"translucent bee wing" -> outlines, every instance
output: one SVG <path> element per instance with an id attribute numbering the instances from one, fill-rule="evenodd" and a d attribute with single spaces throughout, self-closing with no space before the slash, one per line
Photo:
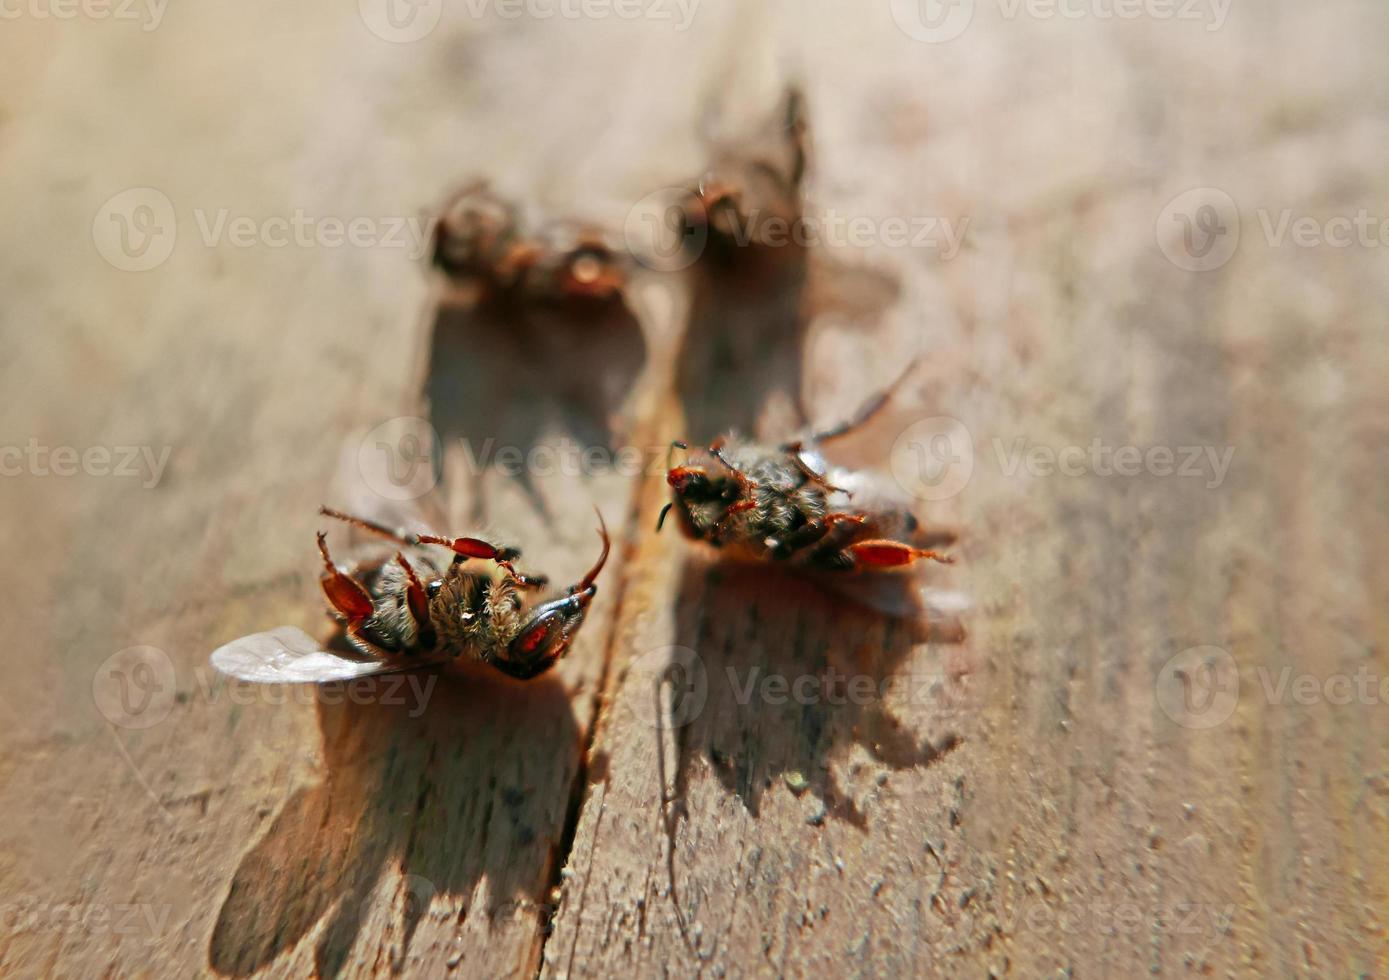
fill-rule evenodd
<path id="1" fill-rule="evenodd" d="M 959 639 L 964 633 L 962 616 L 972 606 L 968 595 L 961 591 L 927 586 L 921 580 L 921 573 L 911 570 L 903 570 L 864 575 L 827 573 L 816 580 L 848 601 L 897 619 L 923 620 L 942 640 Z"/>
<path id="2" fill-rule="evenodd" d="M 324 650 L 320 643 L 296 627 L 282 626 L 271 630 L 239 638 L 213 651 L 210 660 L 215 669 L 236 679 L 257 683 L 320 683 L 351 680 L 371 675 L 399 671 L 425 665 L 429 661 L 413 660 L 405 662 L 354 657 Z"/>
<path id="3" fill-rule="evenodd" d="M 919 514 L 924 504 L 909 494 L 891 477 L 875 471 L 830 467 L 824 473 L 828 483 L 847 492 L 830 494 L 830 509 L 867 514 L 873 522 L 875 536 L 891 538 L 917 547 L 936 548 L 953 544 L 957 536 L 949 527 L 930 524 Z"/>

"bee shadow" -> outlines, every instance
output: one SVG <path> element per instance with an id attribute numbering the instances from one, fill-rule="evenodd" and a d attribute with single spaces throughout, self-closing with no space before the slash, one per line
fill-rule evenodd
<path id="1" fill-rule="evenodd" d="M 241 861 L 209 942 L 209 966 L 220 975 L 246 976 L 272 963 L 324 922 L 313 949 L 318 976 L 340 974 L 369 917 L 371 934 L 392 936 L 387 951 L 398 970 L 431 901 L 443 895 L 468 904 L 486 877 L 489 908 L 464 908 L 446 924 L 459 929 L 469 916 L 487 916 L 490 929 L 501 911 L 544 907 L 554 841 L 561 839 L 578 761 L 579 732 L 566 693 L 557 682 L 543 679 L 523 685 L 490 676 L 409 674 L 419 687 L 388 687 L 380 677 L 353 698 L 323 690 L 318 706 L 324 766 L 321 782 L 297 791 Z M 386 927 L 375 920 L 378 916 L 397 920 Z M 384 886 L 405 894 L 380 894 Z"/>
<path id="2" fill-rule="evenodd" d="M 626 400 L 647 359 L 646 343 L 639 323 L 624 301 L 542 306 L 512 302 L 484 302 L 464 307 L 441 304 L 435 317 L 425 391 L 431 421 L 440 437 L 444 456 L 461 450 L 463 463 L 476 471 L 494 464 L 513 472 L 533 507 L 549 523 L 554 523 L 529 462 L 531 451 L 562 438 L 573 439 L 582 450 L 593 446 L 611 450 L 622 436 L 619 419 Z M 487 520 L 486 502 L 480 492 L 473 497 L 468 520 L 478 525 Z M 500 455 L 504 450 L 514 458 L 510 461 Z"/>
<path id="3" fill-rule="evenodd" d="M 805 334 L 802 307 L 808 268 L 806 249 L 792 243 L 784 247 L 736 246 L 711 237 L 708 251 L 692 267 L 690 317 L 677 364 L 677 389 L 684 406 L 688 438 L 703 445 L 730 428 L 753 434 L 768 425 L 794 429 L 803 421 L 801 352 Z M 774 413 L 774 420 L 764 421 L 764 412 Z"/>
<path id="4" fill-rule="evenodd" d="M 823 251 L 790 243 L 781 246 L 735 245 L 720 238 L 710 238 L 708 252 L 692 266 L 690 318 L 678 361 L 677 386 L 684 408 L 688 439 L 703 445 L 729 429 L 777 443 L 812 422 L 804 396 L 805 347 L 816 318 L 824 317 L 869 330 L 897 300 L 901 286 L 892 274 L 860 264 L 841 263 Z"/>
<path id="5" fill-rule="evenodd" d="M 759 816 L 763 794 L 782 778 L 796 794 L 809 793 L 823 805 L 808 818 L 814 823 L 832 816 L 862 828 L 867 823 L 852 794 L 837 781 L 830 762 L 845 745 L 858 744 L 890 771 L 929 766 L 959 744 L 958 728 L 966 697 L 964 656 L 956 648 L 965 634 L 958 618 L 901 617 L 878 612 L 829 590 L 824 584 L 787 570 L 691 560 L 685 564 L 677 613 L 676 645 L 695 650 L 704 682 L 680 690 L 707 690 L 706 701 L 687 704 L 688 724 L 674 731 L 680 749 L 675 796 L 682 801 L 694 762 L 702 757 L 726 790 L 736 795 L 753 817 Z M 897 712 L 923 713 L 927 715 L 922 731 L 912 731 Z M 898 672 L 910 655 L 915 668 L 909 677 Z M 910 588 L 910 577 L 894 578 L 902 589 Z M 923 642 L 931 645 L 925 656 L 913 652 Z"/>

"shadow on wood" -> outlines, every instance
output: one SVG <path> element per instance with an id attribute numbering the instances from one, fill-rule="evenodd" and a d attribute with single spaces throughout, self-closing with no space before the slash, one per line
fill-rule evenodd
<path id="1" fill-rule="evenodd" d="M 536 512 L 553 525 L 553 516 L 538 487 L 529 456 L 540 445 L 552 446 L 557 438 L 574 440 L 579 452 L 594 447 L 609 449 L 622 437 L 619 413 L 647 358 L 645 339 L 636 318 L 624 303 L 540 307 L 487 303 L 467 307 L 441 306 L 434 322 L 430 363 L 425 388 L 431 420 L 441 438 L 441 458 L 462 449 L 461 459 L 472 470 L 467 481 L 481 487 L 477 471 L 492 466 L 501 450 L 523 457 L 515 473 Z M 477 525 L 488 519 L 487 503 L 479 491 L 466 518 Z"/>
<path id="2" fill-rule="evenodd" d="M 808 791 L 823 802 L 825 813 L 864 829 L 864 815 L 836 781 L 829 763 L 845 743 L 858 743 L 884 764 L 896 770 L 927 766 L 960 743 L 952 727 L 932 740 L 907 730 L 888 705 L 891 699 L 930 697 L 945 719 L 962 708 L 963 694 L 958 677 L 941 669 L 924 676 L 900 677 L 897 671 L 919 643 L 959 644 L 965 634 L 958 619 L 900 618 L 870 609 L 800 574 L 778 568 L 686 561 L 677 600 L 675 644 L 695 651 L 707 685 L 707 701 L 676 734 L 680 748 L 674 798 L 683 799 L 692 763 L 702 755 L 727 791 L 734 793 L 755 818 L 764 792 L 780 777 L 797 792 Z M 912 589 L 910 576 L 889 576 L 888 581 Z M 852 649 L 835 649 L 832 639 L 853 638 Z"/>
<path id="3" fill-rule="evenodd" d="M 732 245 L 720 238 L 709 239 L 710 252 L 694 265 L 690 319 L 678 360 L 677 388 L 683 403 L 688 441 L 702 445 L 731 430 L 776 443 L 788 438 L 814 420 L 815 408 L 804 403 L 805 346 L 817 318 L 833 318 L 838 326 L 868 333 L 898 298 L 901 286 L 892 274 L 864 265 L 838 262 L 821 249 L 810 250 L 793 244 L 777 247 Z"/>
<path id="4" fill-rule="evenodd" d="M 360 932 L 387 936 L 398 971 L 419 921 L 436 893 L 468 898 L 481 878 L 487 878 L 491 909 L 464 909 L 460 918 L 514 911 L 517 902 L 543 903 L 552 854 L 535 842 L 560 840 L 569 802 L 565 792 L 577 763 L 579 734 L 567 694 L 556 680 L 514 683 L 475 668 L 465 674 L 413 675 L 427 685 L 427 705 L 405 696 L 403 706 L 383 696 L 370 703 L 318 704 L 325 772 L 321 784 L 296 791 L 257 844 L 244 855 L 219 914 L 209 949 L 209 966 L 218 973 L 245 976 L 269 965 L 327 918 L 314 953 L 319 974 L 330 977 L 339 974 Z M 391 868 L 399 869 L 403 900 L 374 893 Z M 400 921 L 366 929 L 364 922 L 371 915 L 400 915 Z"/>

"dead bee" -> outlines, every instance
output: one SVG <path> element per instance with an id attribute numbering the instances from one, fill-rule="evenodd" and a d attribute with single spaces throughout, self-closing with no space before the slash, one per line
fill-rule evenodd
<path id="1" fill-rule="evenodd" d="M 453 283 L 487 299 L 521 299 L 543 302 L 605 302 L 618 298 L 627 283 L 628 258 L 610 243 L 605 233 L 594 226 L 570 222 L 553 222 L 534 235 L 524 235 L 517 207 L 493 194 L 485 183 L 476 183 L 463 191 L 447 206 L 433 230 L 432 263 Z"/>
<path id="2" fill-rule="evenodd" d="M 954 559 L 924 545 L 954 541 L 951 533 L 924 529 L 901 493 L 896 493 L 867 473 L 828 468 L 817 446 L 845 435 L 863 425 L 887 403 L 892 387 L 868 402 L 849 422 L 773 448 L 724 436 L 680 465 L 668 468 L 667 481 L 672 489 L 672 500 L 661 510 L 657 530 L 672 509 L 687 536 L 741 559 L 784 562 L 811 569 L 829 571 L 860 571 L 902 567 L 924 558 L 949 564 Z M 672 448 L 689 448 L 677 441 Z"/>
<path id="3" fill-rule="evenodd" d="M 719 150 L 708 168 L 684 199 L 681 206 L 682 241 L 702 247 L 707 240 L 718 254 L 727 255 L 732 247 L 787 245 L 792 239 L 792 230 L 802 217 L 801 185 L 807 168 L 807 130 L 804 101 L 798 89 L 787 91 L 777 120 L 749 143 Z"/>
<path id="4" fill-rule="evenodd" d="M 520 551 L 469 537 L 454 538 L 401 531 L 324 507 L 319 512 L 403 545 L 393 556 L 346 569 L 336 565 L 330 556 L 323 531 L 317 535 L 323 566 L 320 582 L 332 614 L 344 624 L 347 640 L 370 660 L 358 660 L 330 653 L 301 631 L 288 626 L 235 640 L 212 653 L 213 667 L 240 680 L 260 682 L 325 682 L 442 663 L 461 657 L 486 663 L 513 678 L 530 679 L 546 671 L 567 652 L 596 592 L 596 580 L 609 554 L 610 541 L 600 513 L 601 554 L 586 576 L 561 596 L 537 604 L 531 598 L 546 585 L 546 578 L 518 573 L 513 563 Z M 448 549 L 443 560 L 431 548 Z M 468 564 L 473 561 L 491 562 L 490 567 Z"/>

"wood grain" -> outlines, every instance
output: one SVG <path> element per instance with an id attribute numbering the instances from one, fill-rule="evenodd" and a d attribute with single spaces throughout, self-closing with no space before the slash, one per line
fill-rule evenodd
<path id="1" fill-rule="evenodd" d="M 1221 21 L 1047 17 L 980 2 L 964 35 L 940 45 L 915 41 L 893 22 L 893 6 L 700 4 L 687 30 L 648 19 L 474 18 L 451 6 L 423 40 L 392 45 L 342 5 L 169 10 L 153 30 L 113 18 L 8 20 L 0 89 L 6 351 L 0 446 L 170 447 L 160 479 L 34 470 L 1 479 L 10 671 L 0 702 L 0 969 L 6 976 L 983 974 L 1374 975 L 1385 971 L 1389 776 L 1384 676 L 1389 411 L 1384 242 L 1307 246 L 1276 234 L 1280 217 L 1385 216 L 1388 74 L 1376 47 L 1386 15 L 1348 1 L 1232 7 Z M 444 449 L 441 482 L 423 501 L 440 521 L 506 536 L 558 582 L 576 578 L 593 558 L 595 504 L 618 544 L 591 619 L 562 667 L 527 687 L 469 672 L 359 703 L 249 692 L 212 676 L 205 656 L 225 639 L 285 622 L 327 635 L 312 577 L 316 506 L 350 490 L 365 436 L 393 418 L 426 418 Z M 716 132 L 762 115 L 791 75 L 805 87 L 814 143 L 807 212 L 869 219 L 868 241 L 821 240 L 758 268 L 639 275 L 628 309 L 600 319 L 536 312 L 520 318 L 449 306 L 409 247 L 209 241 L 216 217 L 419 218 L 473 174 L 525 202 L 529 221 L 572 215 L 621 227 L 635 203 L 700 171 Z M 921 514 L 961 532 L 958 563 L 925 579 L 972 600 L 962 623 L 894 619 L 796 576 L 720 566 L 653 524 L 666 493 L 658 458 L 670 439 L 839 419 L 915 354 L 922 364 L 892 410 L 843 451 L 848 463 L 899 463 L 915 422 L 948 415 L 970 435 L 968 483 Z M 154 187 L 174 204 L 178 242 L 157 269 L 132 273 L 102 259 L 92 229 L 104 201 L 131 187 Z M 1240 244 L 1226 265 L 1194 274 L 1168 260 L 1183 229 L 1163 209 L 1189 188 L 1219 189 L 1238 205 Z M 159 650 L 146 728 L 112 723 L 110 657 L 137 645 Z M 1192 474 L 1107 475 L 1088 455 L 1091 445 L 1211 449 Z M 1224 720 L 1182 706 L 1178 666 L 1197 672 L 1204 656 L 1238 685 Z M 894 247 L 880 234 L 888 218 L 937 222 L 926 246 Z M 1049 472 L 1028 449 L 1083 449 L 1078 473 Z M 603 451 L 577 470 L 534 462 L 571 444 Z M 496 462 L 505 446 L 532 461 L 513 476 Z M 966 233 L 957 253 L 937 237 L 943 222 Z M 826 676 L 867 694 L 827 697 Z"/>

